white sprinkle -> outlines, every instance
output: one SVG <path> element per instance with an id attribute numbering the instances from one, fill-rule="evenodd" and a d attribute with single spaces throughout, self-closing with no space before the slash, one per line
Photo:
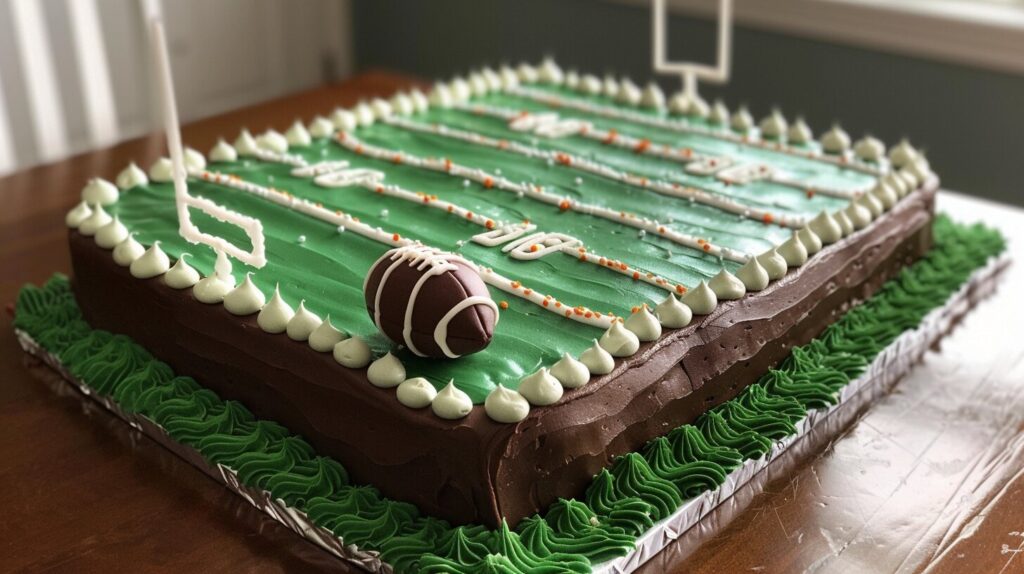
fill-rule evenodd
<path id="1" fill-rule="evenodd" d="M 382 209 L 380 212 L 380 216 L 385 218 L 389 216 L 389 210 L 387 209 Z"/>
<path id="2" fill-rule="evenodd" d="M 304 243 L 306 240 L 306 236 L 304 235 L 299 235 L 297 239 L 298 243 Z"/>
<path id="3" fill-rule="evenodd" d="M 520 199 L 524 197 L 524 192 L 522 191 L 517 191 L 516 194 L 517 198 L 521 198 Z"/>
<path id="4" fill-rule="evenodd" d="M 456 246 L 460 248 L 464 246 L 465 242 L 464 240 L 459 240 L 456 242 Z"/>
<path id="5" fill-rule="evenodd" d="M 345 231 L 345 227 L 343 226 L 338 226 L 337 228 L 337 232 L 340 233 L 344 233 Z"/>
<path id="6" fill-rule="evenodd" d="M 495 175 L 500 175 L 502 174 L 502 170 L 500 168 L 496 168 L 494 171 Z"/>
<path id="7" fill-rule="evenodd" d="M 646 235 L 646 230 L 641 229 L 641 230 L 638 231 L 638 237 L 640 238 L 644 238 Z"/>
<path id="8" fill-rule="evenodd" d="M 579 186 L 583 184 L 583 181 L 581 177 L 576 177 L 574 181 L 575 185 Z"/>
<path id="9" fill-rule="evenodd" d="M 468 179 L 464 179 L 462 183 L 463 187 L 464 187 L 468 188 L 471 184 L 470 180 Z"/>
<path id="10" fill-rule="evenodd" d="M 554 161 L 552 158 L 548 158 L 546 164 L 547 162 L 548 167 L 552 167 L 554 165 Z"/>

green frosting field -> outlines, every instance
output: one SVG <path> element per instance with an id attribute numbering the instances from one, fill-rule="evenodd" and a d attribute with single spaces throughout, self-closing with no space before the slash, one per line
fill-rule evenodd
<path id="1" fill-rule="evenodd" d="M 935 248 L 884 286 L 874 297 L 849 312 L 808 345 L 794 348 L 790 357 L 736 397 L 702 416 L 694 425 L 684 425 L 647 444 L 638 453 L 626 454 L 596 476 L 582 498 L 556 501 L 545 514 L 524 520 L 514 532 L 505 526 L 493 531 L 480 526 L 452 527 L 444 521 L 421 515 L 413 505 L 384 498 L 373 486 L 351 484 L 344 468 L 337 461 L 317 455 L 308 443 L 274 422 L 256 419 L 241 403 L 222 400 L 189 377 L 178 375 L 127 337 L 93 329 L 83 320 L 65 277 L 57 275 L 42 287 L 26 286 L 18 296 L 14 326 L 30 335 L 99 395 L 113 398 L 125 412 L 143 415 L 165 428 L 172 437 L 198 450 L 208 460 L 234 469 L 244 484 L 265 489 L 308 514 L 315 523 L 363 549 L 376 551 L 399 572 L 533 573 L 588 572 L 593 564 L 630 552 L 636 537 L 699 493 L 718 487 L 744 460 L 763 456 L 775 441 L 795 433 L 795 425 L 809 410 L 834 405 L 838 391 L 861 372 L 877 354 L 903 332 L 916 327 L 928 312 L 944 303 L 987 259 L 1006 249 L 1000 233 L 981 226 L 961 226 L 939 216 L 935 224 Z"/>
<path id="2" fill-rule="evenodd" d="M 650 285 L 556 252 L 536 261 L 517 261 L 499 250 L 468 241 L 484 229 L 449 214 L 355 188 L 327 189 L 291 175 L 289 166 L 249 160 L 214 165 L 210 167 L 340 209 L 372 225 L 457 253 L 571 306 L 582 305 L 598 311 L 627 316 L 634 305 L 659 303 L 667 293 Z M 191 193 L 209 198 L 229 208 L 259 218 L 264 223 L 269 264 L 254 275 L 254 282 L 268 297 L 276 284 L 293 308 L 303 299 L 308 309 L 322 317 L 329 315 L 337 327 L 367 340 L 377 355 L 395 347 L 376 330 L 365 308 L 362 287 L 366 272 L 388 247 L 244 193 L 203 181 L 190 181 Z M 366 142 L 425 157 L 446 157 L 465 166 L 485 169 L 514 181 L 535 182 L 552 193 L 653 218 L 671 229 L 750 253 L 759 253 L 788 238 L 789 231 L 690 202 L 513 154 L 378 123 L 356 131 Z M 459 178 L 357 155 L 331 140 L 319 139 L 308 147 L 289 150 L 311 161 L 341 159 L 386 173 L 385 183 L 434 195 L 500 221 L 531 220 L 542 231 L 560 231 L 581 239 L 590 250 L 691 287 L 727 268 L 734 272 L 739 266 L 650 234 L 640 238 L 636 229 L 593 216 L 571 212 L 476 184 L 465 186 Z M 578 357 L 602 332 L 491 288 L 492 298 L 508 303 L 491 344 L 485 351 L 452 361 L 423 360 L 404 350 L 398 353 L 410 376 L 424 376 L 439 388 L 452 379 L 479 404 L 499 382 L 514 390 L 522 377 L 555 362 L 566 352 Z M 823 209 L 838 210 L 846 201 L 820 195 L 810 198 L 798 190 L 764 181 L 745 186 L 726 186 L 710 177 L 686 175 L 680 164 L 592 142 L 583 138 L 539 139 L 510 129 L 502 121 L 457 110 L 434 109 L 410 118 L 422 123 L 438 123 L 591 158 L 642 175 L 693 185 L 782 213 L 812 216 Z M 157 241 L 173 259 L 190 252 L 190 262 L 206 276 L 212 272 L 214 255 L 207 247 L 188 244 L 178 235 L 172 185 L 156 183 L 127 190 L 111 208 L 145 246 Z M 870 176 L 818 162 L 706 137 L 640 127 L 627 122 L 592 118 L 598 124 L 661 143 L 691 146 L 707 153 L 726 154 L 742 161 L 769 161 L 808 182 L 855 188 L 871 181 Z M 193 212 L 200 229 L 249 245 L 241 230 Z M 539 110 L 542 106 L 512 95 L 492 94 L 472 101 L 509 108 Z M 246 267 L 236 262 L 235 275 L 240 278 Z"/>

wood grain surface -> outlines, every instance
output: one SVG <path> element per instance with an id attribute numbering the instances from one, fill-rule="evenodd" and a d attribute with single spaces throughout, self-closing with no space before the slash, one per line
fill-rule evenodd
<path id="1" fill-rule="evenodd" d="M 744 489 L 644 568 L 644 572 L 1024 572 L 1024 442 L 1024 268 L 1010 267 L 996 296 L 979 306 L 954 333 L 891 393 L 812 456 L 781 463 L 757 489 Z M 165 571 L 234 572 L 350 572 L 322 550 L 301 539 L 59 381 L 59 377 L 25 357 L 12 334 L 9 312 L 0 321 L 0 571 L 57 572 Z M 63 217 L 89 176 L 112 177 L 132 159 L 145 166 L 163 152 L 162 136 L 157 134 L 0 179 L 0 303 L 9 308 L 23 282 L 42 282 L 56 271 L 70 271 Z M 200 150 L 208 149 L 220 135 L 233 137 L 241 127 L 284 130 L 296 117 L 305 119 L 374 95 L 386 95 L 417 80 L 385 73 L 366 73 L 340 85 L 321 88 L 185 126 L 184 141 Z M 944 192 L 938 206 L 964 222 L 981 219 L 1000 227 L 1011 239 L 1010 253 L 1016 255 L 1024 241 L 1024 211 Z"/>

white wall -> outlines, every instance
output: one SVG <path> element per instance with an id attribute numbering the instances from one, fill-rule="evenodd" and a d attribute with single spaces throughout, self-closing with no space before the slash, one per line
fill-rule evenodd
<path id="1" fill-rule="evenodd" d="M 143 13 L 152 10 L 162 12 L 166 25 L 179 107 L 184 122 L 343 78 L 352 71 L 349 0 L 163 0 L 0 0 L 0 174 L 145 133 L 160 126 L 151 86 L 151 69 Z M 83 45 L 103 59 L 81 57 Z M 34 112 L 41 111 L 43 127 L 37 130 Z M 95 15 L 92 33 L 85 13 Z M 54 134 L 62 144 L 52 153 Z M 47 111 L 46 101 L 55 102 L 55 109 Z M 48 98 L 45 92 L 49 85 L 55 93 Z M 89 73 L 82 77 L 83 62 Z M 103 67 L 110 76 L 104 81 Z M 106 94 L 113 102 L 102 102 Z"/>

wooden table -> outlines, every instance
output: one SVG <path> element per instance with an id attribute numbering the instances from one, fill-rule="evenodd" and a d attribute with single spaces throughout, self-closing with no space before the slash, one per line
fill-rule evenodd
<path id="1" fill-rule="evenodd" d="M 649 565 L 645 571 L 758 572 L 798 571 L 883 572 L 1024 572 L 1024 492 L 1024 268 L 1011 267 L 997 296 L 982 305 L 905 381 L 811 460 L 796 461 L 768 483 L 763 492 L 736 496 Z M 99 572 L 120 571 L 346 571 L 329 555 L 294 535 L 185 463 L 67 388 L 47 369 L 29 364 L 15 341 L 7 312 L 0 326 L 0 570 Z M 163 152 L 162 135 L 154 135 L 0 179 L 0 303 L 9 304 L 23 282 L 42 282 L 55 271 L 69 272 L 63 215 L 76 201 L 86 179 L 97 174 L 111 179 L 132 158 L 145 166 Z M 285 129 L 293 121 L 411 84 L 410 78 L 371 72 L 338 86 L 326 87 L 188 125 L 184 139 L 199 150 L 209 149 L 219 135 L 235 135 L 241 127 Z M 981 219 L 1000 227 L 1011 239 L 1011 252 L 1024 243 L 1024 212 L 947 193 L 940 195 L 939 206 L 963 220 Z"/>

